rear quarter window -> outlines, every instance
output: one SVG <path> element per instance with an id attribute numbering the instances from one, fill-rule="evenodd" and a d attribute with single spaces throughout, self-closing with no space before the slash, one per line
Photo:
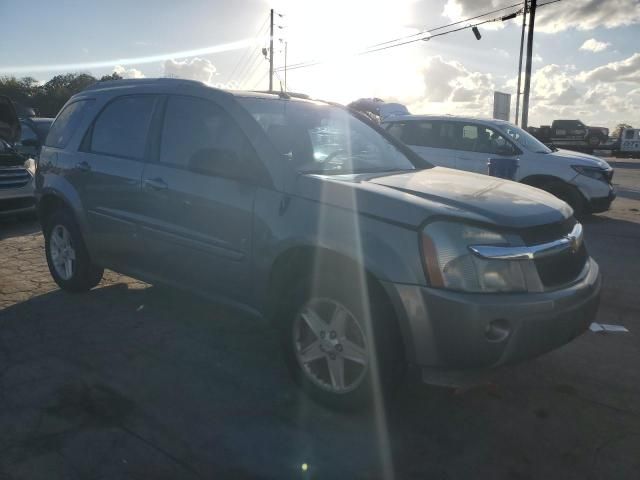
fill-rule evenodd
<path id="1" fill-rule="evenodd" d="M 88 99 L 84 100 L 79 100 L 65 106 L 59 114 L 51 127 L 45 141 L 46 146 L 57 148 L 64 148 L 84 118 L 87 113 L 89 106 L 93 103 L 94 99 Z"/>

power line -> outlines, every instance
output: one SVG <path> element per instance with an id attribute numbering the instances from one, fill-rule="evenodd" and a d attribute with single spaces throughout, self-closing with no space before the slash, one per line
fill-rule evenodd
<path id="1" fill-rule="evenodd" d="M 519 6 L 523 3 L 518 1 L 518 3 L 507 6 L 494 10 L 472 17 L 445 25 L 443 25 L 429 29 L 426 29 L 420 32 L 410 35 L 404 37 L 400 37 L 396 39 L 383 42 L 366 47 L 365 49 L 372 48 L 384 45 L 398 41 L 424 35 L 426 31 L 427 32 L 432 32 L 473 20 L 505 10 Z"/>
<path id="2" fill-rule="evenodd" d="M 229 79 L 233 79 L 241 63 L 244 63 L 251 56 L 251 52 L 255 51 L 255 46 L 253 51 L 249 46 L 239 58 L 229 78 Z M 267 16 L 258 31 L 254 38 L 260 38 L 266 26 L 269 19 Z"/>
<path id="3" fill-rule="evenodd" d="M 246 59 L 246 60 L 235 76 L 230 78 L 244 78 L 250 69 L 252 68 L 256 61 L 257 58 L 258 60 L 261 56 L 260 49 L 260 44 L 256 44 L 250 55 Z"/>
<path id="4" fill-rule="evenodd" d="M 430 40 L 434 38 L 463 30 L 472 28 L 496 21 L 501 21 L 503 17 L 497 17 L 443 32 L 431 35 L 431 32 L 464 23 L 474 19 L 480 18 L 491 14 L 521 5 L 520 1 L 519 3 L 505 7 L 483 14 L 429 30 L 424 30 L 416 34 L 373 45 L 353 54 L 353 56 L 359 56 L 377 52 L 421 41 Z M 324 60 L 312 61 L 301 62 L 288 66 L 286 70 L 292 70 L 314 66 L 327 62 Z M 536 6 L 539 8 L 543 6 L 559 2 L 563 0 L 551 0 Z M 517 16 L 523 13 L 522 9 L 514 14 Z M 282 70 L 282 66 L 278 70 Z M 400 40 L 407 39 L 403 41 Z"/>
<path id="5" fill-rule="evenodd" d="M 258 51 L 255 51 L 251 59 L 247 64 L 237 76 L 239 85 L 250 79 L 255 71 L 255 68 L 260 64 L 263 57 L 258 47 Z"/>
<path id="6" fill-rule="evenodd" d="M 270 71 L 265 71 L 263 75 L 260 78 L 253 86 L 250 90 L 255 90 L 258 85 L 268 76 L 269 72 Z"/>
<path id="7" fill-rule="evenodd" d="M 266 60 L 266 59 L 263 55 L 259 55 L 253 63 L 250 69 L 244 77 L 239 81 L 239 85 L 242 85 L 250 81 L 264 64 L 262 62 Z"/>

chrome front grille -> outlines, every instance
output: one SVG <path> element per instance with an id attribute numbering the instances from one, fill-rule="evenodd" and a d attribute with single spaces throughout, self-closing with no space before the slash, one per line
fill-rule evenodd
<path id="1" fill-rule="evenodd" d="M 26 186 L 31 179 L 31 176 L 25 168 L 21 167 L 0 167 L 0 189 L 5 189 L 20 188 Z"/>

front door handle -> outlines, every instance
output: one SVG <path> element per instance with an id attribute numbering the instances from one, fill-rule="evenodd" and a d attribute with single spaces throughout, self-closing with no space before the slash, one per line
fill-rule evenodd
<path id="1" fill-rule="evenodd" d="M 144 182 L 144 186 L 155 190 L 166 190 L 168 187 L 167 183 L 162 179 L 160 178 L 156 178 L 152 179 L 146 179 Z"/>
<path id="2" fill-rule="evenodd" d="M 76 168 L 80 171 L 83 172 L 87 172 L 91 170 L 91 165 L 86 161 L 81 161 L 76 164 Z"/>

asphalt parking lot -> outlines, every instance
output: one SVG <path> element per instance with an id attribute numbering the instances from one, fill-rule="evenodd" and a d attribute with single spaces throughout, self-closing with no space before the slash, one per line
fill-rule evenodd
<path id="1" fill-rule="evenodd" d="M 587 332 L 568 345 L 533 361 L 496 372 L 489 383 L 463 392 L 409 383 L 385 416 L 379 412 L 347 415 L 329 411 L 308 401 L 293 385 L 280 357 L 277 340 L 268 325 L 192 296 L 149 285 L 109 272 L 98 288 L 83 296 L 59 292 L 46 269 L 42 237 L 34 220 L 4 219 L 0 224 L 0 479 L 54 479 L 301 478 L 400 478 L 458 479 L 479 478 L 495 479 L 640 479 L 640 160 L 613 160 L 619 195 L 611 211 L 585 221 L 587 246 L 602 268 L 605 282 L 598 322 L 624 325 L 630 333 L 602 334 Z"/>

